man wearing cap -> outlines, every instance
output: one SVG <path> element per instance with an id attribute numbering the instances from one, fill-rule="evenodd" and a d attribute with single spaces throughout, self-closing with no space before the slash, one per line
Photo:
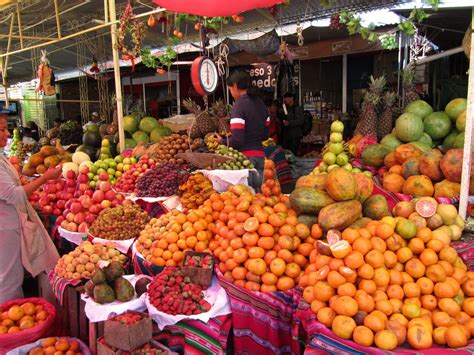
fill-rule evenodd
<path id="1" fill-rule="evenodd" d="M 303 135 L 302 131 L 304 123 L 304 112 L 302 107 L 298 106 L 295 102 L 295 95 L 292 93 L 286 93 L 283 97 L 284 101 L 283 110 L 283 138 L 284 136 L 283 144 L 284 148 L 290 150 L 296 156 L 298 152 L 301 140 Z"/>

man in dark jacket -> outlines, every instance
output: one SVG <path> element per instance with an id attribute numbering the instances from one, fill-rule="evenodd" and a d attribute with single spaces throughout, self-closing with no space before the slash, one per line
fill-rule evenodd
<path id="1" fill-rule="evenodd" d="M 304 112 L 302 107 L 298 106 L 295 102 L 295 95 L 292 93 L 287 93 L 282 97 L 284 98 L 283 127 L 284 145 L 285 149 L 291 150 L 296 157 L 299 149 L 301 139 L 303 135 L 302 131 L 304 123 Z"/>

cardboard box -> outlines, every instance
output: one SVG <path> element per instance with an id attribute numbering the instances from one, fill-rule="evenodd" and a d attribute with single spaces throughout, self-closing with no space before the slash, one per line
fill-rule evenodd
<path id="1" fill-rule="evenodd" d="M 144 354 L 139 350 L 125 351 L 118 349 L 112 347 L 105 343 L 101 342 L 101 337 L 97 343 L 97 355 L 125 355 L 123 354 L 137 355 Z M 148 350 L 147 354 L 162 355 L 177 355 L 178 353 L 172 351 L 168 348 L 162 344 L 156 341 L 152 340 L 149 342 L 153 350 Z"/>
<path id="2" fill-rule="evenodd" d="M 152 321 L 147 313 L 132 311 L 126 312 L 129 313 L 138 314 L 142 316 L 142 319 L 131 325 L 123 324 L 117 321 L 109 320 L 105 321 L 104 334 L 105 342 L 111 346 L 118 349 L 128 351 L 138 348 L 147 343 L 152 339 Z"/>

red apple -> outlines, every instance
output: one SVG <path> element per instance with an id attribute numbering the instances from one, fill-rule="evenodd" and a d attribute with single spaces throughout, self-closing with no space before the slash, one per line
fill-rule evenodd
<path id="1" fill-rule="evenodd" d="M 89 189 L 90 188 L 88 184 L 86 183 L 81 183 L 79 186 L 79 190 L 83 192 Z"/>
<path id="2" fill-rule="evenodd" d="M 84 198 L 81 202 L 82 207 L 87 210 L 92 206 L 93 202 L 91 198 L 89 196 L 85 195 L 80 197 L 84 197 Z"/>
<path id="3" fill-rule="evenodd" d="M 78 232 L 83 233 L 87 233 L 88 229 L 88 226 L 86 222 L 82 222 L 78 227 Z"/>
<path id="4" fill-rule="evenodd" d="M 56 208 L 54 209 L 53 210 L 53 215 L 57 216 L 61 216 L 62 213 L 60 209 Z"/>
<path id="5" fill-rule="evenodd" d="M 115 195 L 115 199 L 119 201 L 123 201 L 124 200 L 124 196 L 121 194 L 118 193 Z"/>
<path id="6" fill-rule="evenodd" d="M 91 224 L 96 220 L 97 216 L 97 215 L 90 213 L 88 213 L 85 218 L 85 222 Z"/>
<path id="7" fill-rule="evenodd" d="M 65 200 L 61 199 L 59 200 L 58 200 L 56 204 L 56 208 L 63 210 L 64 210 L 65 206 L 65 202 L 66 204 Z"/>
<path id="8" fill-rule="evenodd" d="M 47 215 L 52 214 L 53 210 L 52 206 L 51 205 L 47 205 L 42 207 L 42 212 Z"/>
<path id="9" fill-rule="evenodd" d="M 92 197 L 94 191 L 90 189 L 85 191 L 84 190 L 84 195 L 91 197 Z"/>
<path id="10" fill-rule="evenodd" d="M 79 174 L 78 178 L 77 179 L 78 182 L 81 183 L 88 183 L 89 181 L 89 179 L 87 175 L 85 174 Z"/>
<path id="11" fill-rule="evenodd" d="M 74 194 L 76 190 L 75 186 L 77 185 L 74 185 L 74 187 L 68 187 L 66 190 L 67 193 Z"/>
<path id="12" fill-rule="evenodd" d="M 72 170 L 70 170 L 66 172 L 66 178 L 69 179 L 75 179 L 76 177 L 76 175 L 74 171 Z"/>
<path id="13" fill-rule="evenodd" d="M 80 202 L 74 202 L 71 204 L 71 208 L 70 208 L 72 213 L 76 214 L 82 211 L 83 209 L 83 208 Z"/>
<path id="14" fill-rule="evenodd" d="M 58 190 L 55 183 L 54 182 L 52 183 L 48 183 L 46 184 L 44 190 L 45 188 L 45 190 L 48 194 L 52 193 L 56 193 Z"/>
<path id="15" fill-rule="evenodd" d="M 79 172 L 79 173 L 83 174 L 87 174 L 86 175 L 90 172 L 89 167 L 85 164 L 81 166 L 80 165 Z"/>
<path id="16" fill-rule="evenodd" d="M 73 222 L 75 217 L 75 215 L 71 212 L 69 212 L 66 216 L 66 220 L 69 222 Z"/>
<path id="17" fill-rule="evenodd" d="M 70 223 L 66 220 L 63 220 L 60 224 L 61 228 L 66 229 L 67 229 L 68 223 Z"/>
<path id="18" fill-rule="evenodd" d="M 99 176 L 99 180 L 102 181 L 108 181 L 109 179 L 109 175 L 106 173 L 100 173 Z"/>
<path id="19" fill-rule="evenodd" d="M 77 224 L 80 224 L 84 222 L 85 220 L 85 214 L 82 212 L 80 212 L 76 214 L 73 221 Z"/>
<path id="20" fill-rule="evenodd" d="M 66 229 L 72 232 L 76 232 L 77 230 L 77 224 L 73 222 L 72 222 L 68 223 L 68 224 Z"/>
<path id="21" fill-rule="evenodd" d="M 48 195 L 47 195 L 50 200 L 50 201 L 54 201 L 58 198 L 57 197 L 56 193 L 48 193 Z"/>
<path id="22" fill-rule="evenodd" d="M 109 181 L 102 181 L 99 187 L 99 189 L 105 192 L 111 190 L 111 185 Z"/>
<path id="23" fill-rule="evenodd" d="M 105 199 L 112 201 L 113 200 L 116 198 L 116 195 L 114 191 L 110 190 L 109 190 L 105 192 Z"/>
<path id="24" fill-rule="evenodd" d="M 69 180 L 66 180 L 66 186 L 69 187 L 74 188 L 76 185 L 76 180 L 71 179 L 67 179 Z"/>
<path id="25" fill-rule="evenodd" d="M 93 214 L 99 214 L 102 209 L 100 205 L 101 204 L 96 204 L 92 205 L 89 209 L 89 212 Z"/>
<path id="26" fill-rule="evenodd" d="M 38 201 L 41 206 L 45 206 L 50 204 L 50 198 L 49 200 L 48 196 L 43 196 L 38 200 L 40 201 Z"/>
<path id="27" fill-rule="evenodd" d="M 105 197 L 105 196 L 104 192 L 100 190 L 95 190 L 92 196 L 92 200 L 97 203 L 99 203 L 103 201 Z"/>
<path id="28" fill-rule="evenodd" d="M 64 200 L 68 201 L 72 199 L 73 199 L 73 193 L 66 192 L 64 195 Z"/>

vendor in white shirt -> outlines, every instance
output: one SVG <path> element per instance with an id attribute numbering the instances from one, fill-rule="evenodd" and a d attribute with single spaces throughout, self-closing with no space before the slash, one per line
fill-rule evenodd
<path id="1" fill-rule="evenodd" d="M 35 139 L 32 137 L 32 133 L 30 128 L 25 127 L 24 130 L 24 135 L 22 141 L 25 144 L 29 144 L 31 145 L 37 143 Z"/>

